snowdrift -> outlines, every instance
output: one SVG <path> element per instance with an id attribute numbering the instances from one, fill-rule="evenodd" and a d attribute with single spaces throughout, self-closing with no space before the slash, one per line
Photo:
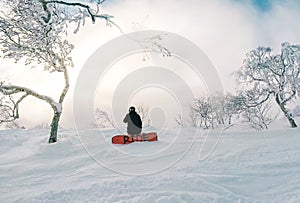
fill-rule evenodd
<path id="1" fill-rule="evenodd" d="M 225 130 L 221 135 L 219 131 L 207 131 L 185 128 L 181 129 L 164 130 L 158 133 L 160 138 L 157 142 L 139 142 L 128 145 L 111 145 L 111 137 L 116 134 L 116 130 L 107 129 L 100 132 L 96 129 L 79 131 L 71 130 L 60 130 L 59 135 L 59 141 L 54 144 L 48 145 L 48 130 L 12 130 L 0 131 L 0 202 L 165 202 L 269 202 L 300 202 L 300 129 L 293 129 L 285 128 L 259 132 L 251 131 Z"/>

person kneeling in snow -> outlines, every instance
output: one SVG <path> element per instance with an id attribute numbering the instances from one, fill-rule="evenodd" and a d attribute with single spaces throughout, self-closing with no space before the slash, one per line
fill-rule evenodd
<path id="1" fill-rule="evenodd" d="M 127 114 L 123 120 L 124 123 L 127 123 L 127 133 L 131 135 L 133 135 L 140 134 L 142 130 L 142 122 L 140 116 L 136 113 L 135 108 L 136 107 L 131 106 L 129 109 L 129 113 Z"/>

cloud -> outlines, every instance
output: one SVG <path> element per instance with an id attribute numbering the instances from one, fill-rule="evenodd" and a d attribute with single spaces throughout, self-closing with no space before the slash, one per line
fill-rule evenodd
<path id="1" fill-rule="evenodd" d="M 163 0 L 165 1 L 151 0 L 142 1 L 127 0 L 117 2 L 108 8 L 115 17 L 116 22 L 128 32 L 144 29 L 156 29 L 168 31 L 183 35 L 195 43 L 206 52 L 216 66 L 224 82 L 225 87 L 229 90 L 233 88 L 234 84 L 230 82 L 230 73 L 239 67 L 246 53 L 260 45 L 278 48 L 283 41 L 289 41 L 292 43 L 299 43 L 300 25 L 299 16 L 299 3 L 296 1 L 273 1 L 272 7 L 268 4 L 269 11 L 261 12 L 257 7 L 257 1 L 255 5 L 250 1 L 224 0 L 200 1 L 193 0 L 185 1 Z"/>

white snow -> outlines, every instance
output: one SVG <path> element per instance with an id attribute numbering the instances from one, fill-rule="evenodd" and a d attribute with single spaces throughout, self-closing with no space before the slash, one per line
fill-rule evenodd
<path id="1" fill-rule="evenodd" d="M 61 113 L 62 111 L 62 103 L 60 103 L 52 102 L 52 104 L 56 107 L 57 111 L 57 112 Z"/>
<path id="2" fill-rule="evenodd" d="M 283 120 L 280 127 L 260 132 L 242 129 L 237 127 L 226 130 L 219 141 L 220 131 L 200 131 L 196 134 L 194 129 L 178 129 L 166 130 L 159 133 L 159 142 L 134 143 L 129 145 L 111 145 L 110 140 L 113 135 L 118 134 L 117 130 L 107 129 L 101 131 L 94 129 L 77 131 L 73 130 L 60 130 L 58 143 L 52 144 L 47 144 L 49 131 L 45 129 L 35 130 L 8 130 L 0 131 L 0 202 L 136 202 L 150 203 L 205 202 L 300 202 L 300 128 L 290 129 Z M 207 132 L 208 136 L 204 143 Z"/>
<path id="3" fill-rule="evenodd" d="M 300 106 L 298 105 L 293 109 L 292 114 L 294 117 L 300 117 Z"/>

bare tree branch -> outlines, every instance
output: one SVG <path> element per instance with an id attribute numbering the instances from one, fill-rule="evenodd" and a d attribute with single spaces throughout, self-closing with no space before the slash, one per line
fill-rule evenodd
<path id="1" fill-rule="evenodd" d="M 184 125 L 183 118 L 182 120 L 182 115 L 178 114 L 176 118 L 175 119 L 176 124 L 180 127 L 183 127 Z"/>
<path id="2" fill-rule="evenodd" d="M 115 128 L 116 128 L 116 125 L 111 116 L 108 112 L 100 108 L 97 108 L 96 111 L 96 118 L 98 122 L 100 125 L 100 127 L 110 127 L 108 126 Z"/>
<path id="3" fill-rule="evenodd" d="M 137 106 L 137 112 L 140 116 L 143 124 L 143 126 L 149 126 L 151 121 L 150 122 L 149 113 L 149 107 L 147 106 L 145 106 L 142 104 L 138 105 Z"/>

